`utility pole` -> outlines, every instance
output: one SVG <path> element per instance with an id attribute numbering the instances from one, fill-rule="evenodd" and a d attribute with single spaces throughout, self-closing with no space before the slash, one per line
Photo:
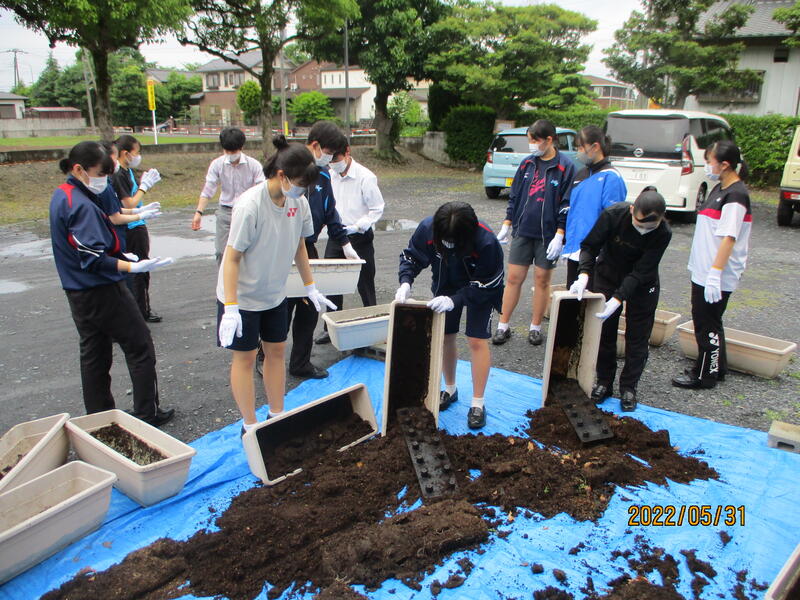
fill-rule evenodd
<path id="1" fill-rule="evenodd" d="M 14 86 L 14 88 L 17 88 L 21 81 L 21 78 L 19 73 L 19 69 L 18 54 L 26 54 L 26 52 L 20 49 L 10 49 L 2 52 L 7 53 L 12 53 L 13 55 Z"/>
<path id="2" fill-rule="evenodd" d="M 87 53 L 85 49 L 82 49 L 82 58 L 83 74 L 85 85 L 88 109 L 91 131 L 95 134 L 95 121 L 92 101 L 91 97 L 90 74 L 92 83 L 94 84 L 94 76 L 89 65 Z M 94 85 L 94 89 L 96 89 L 96 85 Z"/>
<path id="3" fill-rule="evenodd" d="M 351 136 L 351 132 L 349 100 L 349 54 L 348 31 L 348 24 L 346 19 L 344 27 L 344 60 L 345 82 L 345 121 L 346 137 L 349 145 Z"/>
<path id="4" fill-rule="evenodd" d="M 289 136 L 287 115 L 286 102 L 286 90 L 287 84 L 284 60 L 284 54 L 285 28 L 281 28 L 281 45 L 279 51 L 279 64 L 281 88 L 281 129 L 286 137 Z"/>

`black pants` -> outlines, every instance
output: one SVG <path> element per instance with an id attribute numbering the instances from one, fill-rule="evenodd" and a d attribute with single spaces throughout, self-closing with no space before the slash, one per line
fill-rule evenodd
<path id="1" fill-rule="evenodd" d="M 577 279 L 579 274 L 578 270 L 579 266 L 579 261 L 568 259 L 567 262 L 567 278 L 566 282 L 567 290 Z M 589 273 L 589 279 L 587 285 L 587 290 L 593 291 L 593 279 L 594 281 L 593 273 Z"/>
<path id="2" fill-rule="evenodd" d="M 348 236 L 351 244 L 361 259 L 366 261 L 361 268 L 357 288 L 364 307 L 376 305 L 375 276 L 376 271 L 373 245 L 374 233 L 371 229 L 362 234 L 355 234 Z M 339 243 L 329 239 L 326 246 L 324 258 L 344 258 L 344 253 Z M 343 306 L 343 297 L 340 295 L 328 297 L 340 310 Z"/>
<path id="3" fill-rule="evenodd" d="M 128 286 L 136 302 L 143 317 L 147 318 L 151 314 L 149 295 L 150 273 L 137 273 L 128 275 Z M 148 259 L 150 247 L 147 227 L 142 225 L 128 230 L 126 241 L 127 251 L 137 255 L 140 260 Z"/>
<path id="4" fill-rule="evenodd" d="M 292 346 L 289 364 L 290 373 L 304 370 L 310 363 L 313 344 L 313 335 L 320 315 L 311 302 L 304 298 L 288 298 L 288 312 L 289 324 L 292 334 Z M 318 253 L 314 244 L 306 242 L 306 248 L 310 259 L 318 258 Z"/>
<path id="5" fill-rule="evenodd" d="M 640 288 L 626 303 L 625 360 L 619 383 L 620 392 L 627 389 L 635 391 L 649 355 L 649 340 L 653 327 L 660 291 L 659 283 L 650 287 Z M 622 310 L 622 306 L 603 322 L 596 370 L 598 384 L 612 386 L 616 373 L 616 344 L 619 321 Z M 598 265 L 595 270 L 593 291 L 603 293 L 608 301 L 621 283 L 621 274 L 612 275 L 613 269 L 608 265 Z"/>
<path id="6" fill-rule="evenodd" d="M 133 403 L 134 415 L 141 418 L 149 418 L 155 415 L 159 402 L 155 352 L 150 332 L 130 292 L 124 283 L 119 282 L 79 291 L 65 291 L 80 338 L 80 360 L 82 387 L 85 407 L 88 414 L 116 408 L 111 389 L 110 370 L 113 358 L 112 342 L 117 342 L 123 350 L 133 386 Z"/>
<path id="7" fill-rule="evenodd" d="M 705 301 L 704 292 L 704 287 L 693 282 L 691 297 L 692 316 L 694 327 L 694 333 L 698 348 L 698 357 L 692 370 L 694 375 L 701 379 L 701 387 L 708 388 L 714 387 L 717 381 L 727 373 L 727 362 L 724 330 L 722 320 L 731 292 L 722 292 L 722 298 L 719 302 L 711 304 Z"/>

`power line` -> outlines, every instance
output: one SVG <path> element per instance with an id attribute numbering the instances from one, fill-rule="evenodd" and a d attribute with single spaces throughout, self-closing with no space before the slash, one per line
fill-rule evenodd
<path id="1" fill-rule="evenodd" d="M 19 66 L 17 54 L 30 54 L 23 50 L 14 48 L 16 49 L 3 50 L 2 53 L 13 53 L 14 86 L 15 89 L 20 83 Z"/>

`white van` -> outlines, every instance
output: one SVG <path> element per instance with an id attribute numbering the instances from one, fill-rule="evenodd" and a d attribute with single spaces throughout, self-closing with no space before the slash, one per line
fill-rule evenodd
<path id="1" fill-rule="evenodd" d="M 683 213 L 689 221 L 694 220 L 697 206 L 702 203 L 714 183 L 705 176 L 704 150 L 716 141 L 733 138 L 730 126 L 722 117 L 704 112 L 662 109 L 644 109 L 640 110 L 623 110 L 609 113 L 604 129 L 612 140 L 610 160 L 623 176 L 628 190 L 627 201 L 632 203 L 644 187 L 652 185 L 665 197 L 668 211 Z"/>
<path id="2" fill-rule="evenodd" d="M 777 221 L 779 226 L 786 226 L 791 224 L 793 213 L 800 211 L 800 125 L 796 129 L 784 169 L 780 187 L 780 194 L 777 215 Z"/>

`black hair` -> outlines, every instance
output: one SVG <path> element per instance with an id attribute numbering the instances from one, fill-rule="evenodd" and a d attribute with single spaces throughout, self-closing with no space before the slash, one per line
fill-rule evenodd
<path id="1" fill-rule="evenodd" d="M 116 139 L 113 143 L 117 148 L 119 152 L 126 151 L 131 152 L 135 149 L 137 145 L 141 147 L 140 143 L 134 136 L 127 134 L 123 134 Z"/>
<path id="2" fill-rule="evenodd" d="M 666 212 L 666 203 L 664 197 L 652 186 L 648 186 L 639 194 L 634 203 L 634 211 L 645 218 L 651 215 L 663 216 Z"/>
<path id="3" fill-rule="evenodd" d="M 463 256 L 471 253 L 473 249 L 475 233 L 479 226 L 476 214 L 472 206 L 466 202 L 455 201 L 443 204 L 436 211 L 433 218 L 433 241 L 438 252 L 443 255 L 445 248 L 441 240 L 446 240 L 454 244 L 456 253 Z"/>
<path id="4" fill-rule="evenodd" d="M 732 140 L 719 140 L 706 150 L 706 158 L 712 154 L 718 162 L 728 162 L 732 169 L 737 173 L 737 168 L 741 163 L 741 168 L 738 169 L 738 175 L 740 179 L 746 180 L 749 174 L 749 170 L 746 163 L 742 158 L 740 149 Z"/>
<path id="5" fill-rule="evenodd" d="M 530 126 L 528 128 L 527 132 L 532 138 L 545 140 L 548 137 L 552 137 L 554 144 L 557 144 L 557 135 L 555 127 L 551 121 L 544 119 L 539 119 Z"/>
<path id="6" fill-rule="evenodd" d="M 241 129 L 233 127 L 227 127 L 221 130 L 219 137 L 221 146 L 224 150 L 231 151 L 237 151 L 242 149 L 245 145 L 246 137 L 244 133 Z"/>
<path id="7" fill-rule="evenodd" d="M 599 144 L 604 156 L 608 156 L 611 151 L 611 138 L 599 127 L 595 125 L 589 125 L 581 129 L 579 133 L 578 140 L 578 145 L 590 145 L 595 143 Z"/>
<path id="8" fill-rule="evenodd" d="M 272 142 L 277 152 L 269 158 L 264 166 L 264 176 L 269 179 L 276 176 L 280 169 L 291 180 L 299 178 L 301 187 L 307 187 L 316 181 L 319 175 L 319 170 L 311 153 L 305 145 L 295 142 L 289 143 L 281 133 L 273 137 Z"/>
<path id="9" fill-rule="evenodd" d="M 101 175 L 111 175 L 114 171 L 114 163 L 108 151 L 99 142 L 93 141 L 83 141 L 74 146 L 70 151 L 67 157 L 61 159 L 59 163 L 60 170 L 65 174 L 70 173 L 75 164 L 80 164 L 85 171 L 100 164 L 101 168 Z"/>
<path id="10" fill-rule="evenodd" d="M 321 148 L 333 151 L 334 156 L 340 154 L 344 154 L 348 145 L 347 139 L 337 126 L 332 121 L 323 120 L 315 122 L 308 134 L 307 145 L 315 141 L 319 143 Z"/>

